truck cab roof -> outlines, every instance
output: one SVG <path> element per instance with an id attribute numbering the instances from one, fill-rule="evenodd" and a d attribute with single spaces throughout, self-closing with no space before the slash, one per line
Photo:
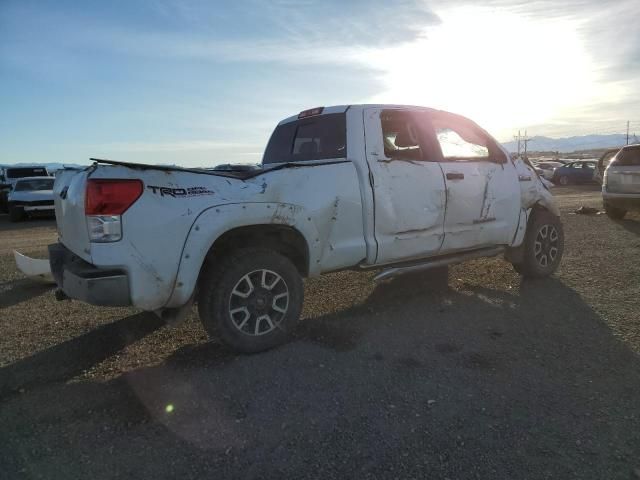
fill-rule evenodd
<path id="1" fill-rule="evenodd" d="M 427 111 L 437 111 L 437 109 L 422 106 L 398 104 L 353 104 L 349 105 L 339 105 L 323 107 L 317 107 L 305 110 L 296 115 L 293 115 L 280 121 L 278 125 L 289 123 L 306 117 L 340 113 L 344 113 L 348 110 L 353 109 L 357 109 L 362 110 L 366 108 L 382 108 L 397 109 L 397 108 Z"/>

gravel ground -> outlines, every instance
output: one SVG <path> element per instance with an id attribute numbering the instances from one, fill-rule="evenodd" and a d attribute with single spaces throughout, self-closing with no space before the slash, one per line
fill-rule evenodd
<path id="1" fill-rule="evenodd" d="M 298 478 L 493 478 L 640 479 L 640 316 L 637 299 L 640 293 L 640 215 L 615 223 L 603 215 L 572 215 L 579 205 L 600 207 L 599 192 L 592 187 L 556 189 L 566 231 L 566 247 L 562 267 L 552 279 L 525 282 L 501 259 L 480 260 L 451 268 L 447 287 L 424 274 L 405 276 L 375 286 L 369 273 L 340 272 L 307 282 L 304 319 L 293 340 L 279 349 L 252 356 L 235 355 L 215 340 L 208 342 L 195 316 L 175 330 L 164 326 L 155 316 L 129 309 L 96 308 L 76 302 L 55 302 L 50 287 L 25 281 L 15 269 L 10 251 L 15 248 L 32 255 L 45 255 L 45 245 L 55 240 L 55 225 L 42 219 L 14 226 L 0 216 L 0 477 L 5 478 Z"/>

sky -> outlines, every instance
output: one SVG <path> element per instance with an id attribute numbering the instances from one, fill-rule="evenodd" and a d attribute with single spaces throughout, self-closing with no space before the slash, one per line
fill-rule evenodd
<path id="1" fill-rule="evenodd" d="M 471 117 L 501 141 L 511 140 L 519 128 L 530 134 L 560 137 L 596 133 L 623 133 L 628 119 L 632 129 L 640 133 L 640 28 L 640 2 L 636 0 L 605 2 L 598 0 L 494 0 L 481 3 L 472 1 L 378 0 L 237 0 L 233 1 L 177 0 L 48 1 L 0 0 L 0 164 L 23 162 L 87 163 L 90 157 L 191 166 L 259 162 L 267 140 L 279 120 L 314 106 L 365 103 L 403 103 L 441 108 Z"/>

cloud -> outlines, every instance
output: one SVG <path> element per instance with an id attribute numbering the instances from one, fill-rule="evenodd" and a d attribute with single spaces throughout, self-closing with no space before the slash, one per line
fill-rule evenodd
<path id="1" fill-rule="evenodd" d="M 195 158 L 203 152 L 244 155 L 258 152 L 277 118 L 316 104 L 362 102 L 374 100 L 397 101 L 409 98 L 407 85 L 426 92 L 422 99 L 430 105 L 459 110 L 469 107 L 468 98 L 483 91 L 448 97 L 439 91 L 483 87 L 498 79 L 506 87 L 495 94 L 513 98 L 509 118 L 491 104 L 491 95 L 471 113 L 484 125 L 482 115 L 489 112 L 504 123 L 505 135 L 509 129 L 537 125 L 541 134 L 548 127 L 586 132 L 591 128 L 616 128 L 621 119 L 640 120 L 633 92 L 640 90 L 640 30 L 636 26 L 640 13 L 640 1 L 622 0 L 604 3 L 599 0 L 485 0 L 481 6 L 470 0 L 360 0 L 346 1 L 240 0 L 218 4 L 207 0 L 124 1 L 115 7 L 108 2 L 86 2 L 81 9 L 20 1 L 5 0 L 0 19 L 0 68 L 9 73 L 26 73 L 38 98 L 38 115 L 29 121 L 31 127 L 47 115 L 67 113 L 60 126 L 46 129 L 52 135 L 93 133 L 96 151 L 170 157 L 179 151 L 192 152 Z M 439 69 L 430 64 L 436 43 L 445 52 L 447 38 L 458 41 L 458 53 L 465 53 L 461 39 L 468 43 L 478 70 L 466 75 L 463 68 Z M 517 18 L 548 27 L 519 37 L 517 25 L 498 26 L 485 34 L 483 21 L 493 16 Z M 474 28 L 450 31 L 451 38 L 437 34 L 453 9 L 467 15 Z M 73 132 L 72 103 L 78 119 L 85 104 L 100 124 L 93 132 L 83 124 Z M 561 110 L 547 111 L 542 101 L 531 101 L 532 92 L 542 98 L 541 85 L 564 106 Z M 545 62 L 543 48 L 557 42 L 556 52 L 577 52 L 573 40 L 581 41 L 578 58 L 554 56 Z M 489 72 L 481 70 L 483 54 L 503 64 Z M 528 94 L 534 117 L 518 115 Z M 180 136 L 222 138 L 230 141 L 180 140 Z M 475 52 L 477 45 L 494 45 L 493 52 Z M 112 138 L 151 141 L 109 142 Z M 527 50 L 511 55 L 519 47 Z M 479 9 L 486 15 L 474 16 Z M 6 89 L 7 98 L 15 93 Z"/>
<path id="2" fill-rule="evenodd" d="M 202 151 L 233 150 L 238 151 L 243 150 L 241 154 L 253 154 L 252 151 L 260 147 L 259 145 L 227 142 L 221 142 L 206 140 L 193 140 L 189 141 L 163 142 L 116 142 L 92 145 L 92 148 L 101 151 L 124 152 L 161 152 Z"/>

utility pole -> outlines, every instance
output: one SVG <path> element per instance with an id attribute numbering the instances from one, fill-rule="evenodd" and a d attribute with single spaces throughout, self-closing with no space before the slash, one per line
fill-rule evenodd
<path id="1" fill-rule="evenodd" d="M 519 129 L 518 134 L 518 135 L 513 137 L 515 141 L 516 139 L 517 141 L 517 150 L 518 158 L 520 155 L 521 145 L 520 141 L 521 137 L 521 133 Z"/>
<path id="2" fill-rule="evenodd" d="M 524 139 L 523 137 L 524 147 L 524 157 L 526 160 L 527 156 L 527 149 L 528 141 L 529 143 L 532 139 L 527 136 L 527 132 L 525 129 Z"/>
<path id="3" fill-rule="evenodd" d="M 627 120 L 626 137 L 626 145 L 630 144 L 629 143 L 629 126 L 630 122 L 628 121 Z"/>
<path id="4" fill-rule="evenodd" d="M 529 143 L 532 139 L 527 136 L 527 132 L 525 129 L 524 136 L 521 134 L 521 130 L 519 130 L 518 135 L 513 137 L 517 141 L 518 151 L 518 157 L 520 156 L 522 149 L 522 145 L 524 145 L 524 157 L 526 160 L 527 154 L 527 149 L 528 141 Z"/>

